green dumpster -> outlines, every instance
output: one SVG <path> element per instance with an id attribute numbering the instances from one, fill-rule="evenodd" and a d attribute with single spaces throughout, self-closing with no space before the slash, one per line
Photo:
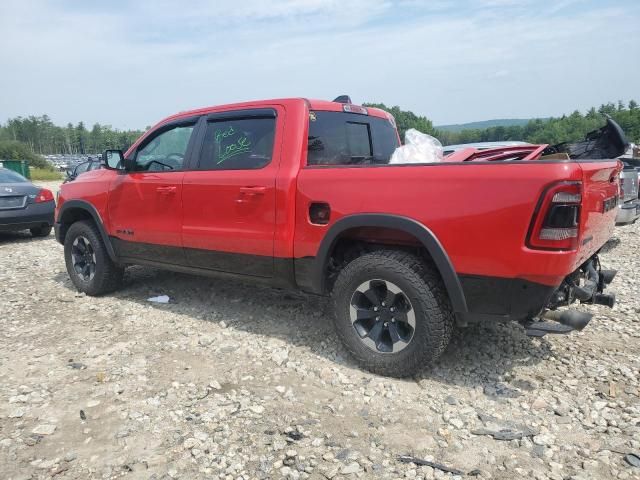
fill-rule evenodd
<path id="1" fill-rule="evenodd" d="M 16 172 L 29 179 L 30 179 L 30 173 L 28 164 L 26 160 L 4 160 L 0 159 L 0 166 Z"/>

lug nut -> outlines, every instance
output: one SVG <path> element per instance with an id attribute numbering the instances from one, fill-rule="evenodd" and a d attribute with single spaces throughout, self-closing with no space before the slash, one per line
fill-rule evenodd
<path id="1" fill-rule="evenodd" d="M 379 309 L 379 307 L 375 306 L 374 306 L 373 310 L 377 312 Z"/>
<path id="2" fill-rule="evenodd" d="M 390 307 L 390 311 L 393 312 L 395 311 L 395 308 L 394 307 Z"/>

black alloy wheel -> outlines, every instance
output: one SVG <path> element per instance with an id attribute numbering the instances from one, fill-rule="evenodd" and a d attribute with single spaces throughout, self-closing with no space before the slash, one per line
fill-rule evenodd
<path id="1" fill-rule="evenodd" d="M 386 280 L 375 279 L 361 283 L 356 289 L 351 298 L 350 305 L 350 318 L 354 329 L 365 346 L 377 353 L 397 353 L 408 346 L 414 335 L 416 324 L 415 312 L 407 295 L 395 284 Z"/>
<path id="2" fill-rule="evenodd" d="M 85 282 L 89 282 L 94 278 L 96 270 L 96 257 L 94 249 L 89 240 L 84 236 L 77 236 L 73 242 L 71 252 L 71 259 L 73 267 L 77 275 Z"/>

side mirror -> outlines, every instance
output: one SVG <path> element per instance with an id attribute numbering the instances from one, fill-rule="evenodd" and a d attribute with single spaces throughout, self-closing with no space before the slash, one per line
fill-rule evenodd
<path id="1" fill-rule="evenodd" d="M 123 152 L 120 150 L 105 150 L 102 156 L 102 161 L 106 168 L 114 170 L 120 170 L 124 168 L 124 161 Z"/>

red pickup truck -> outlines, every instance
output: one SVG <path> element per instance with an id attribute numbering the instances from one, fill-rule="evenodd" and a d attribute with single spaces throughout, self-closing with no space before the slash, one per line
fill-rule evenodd
<path id="1" fill-rule="evenodd" d="M 586 326 L 589 314 L 557 308 L 573 302 L 612 304 L 613 297 L 602 292 L 616 272 L 601 270 L 596 254 L 612 234 L 618 199 L 619 161 L 604 159 L 578 161 L 555 151 L 546 156 L 540 146 L 516 147 L 461 153 L 461 158 L 433 164 L 389 164 L 390 157 L 400 143 L 393 117 L 385 111 L 353 105 L 347 97 L 332 102 L 301 99 L 284 99 L 233 104 L 183 112 L 163 120 L 143 135 L 126 153 L 112 149 L 104 153 L 105 168 L 85 173 L 62 187 L 58 199 L 55 228 L 57 240 L 63 244 L 67 269 L 74 286 L 90 295 L 104 294 L 119 287 L 126 265 L 138 264 L 203 275 L 229 275 L 333 297 L 337 334 L 363 367 L 385 375 L 406 376 L 434 361 L 447 346 L 454 327 L 480 321 L 513 320 L 521 322 L 529 334 L 563 333 Z"/>

